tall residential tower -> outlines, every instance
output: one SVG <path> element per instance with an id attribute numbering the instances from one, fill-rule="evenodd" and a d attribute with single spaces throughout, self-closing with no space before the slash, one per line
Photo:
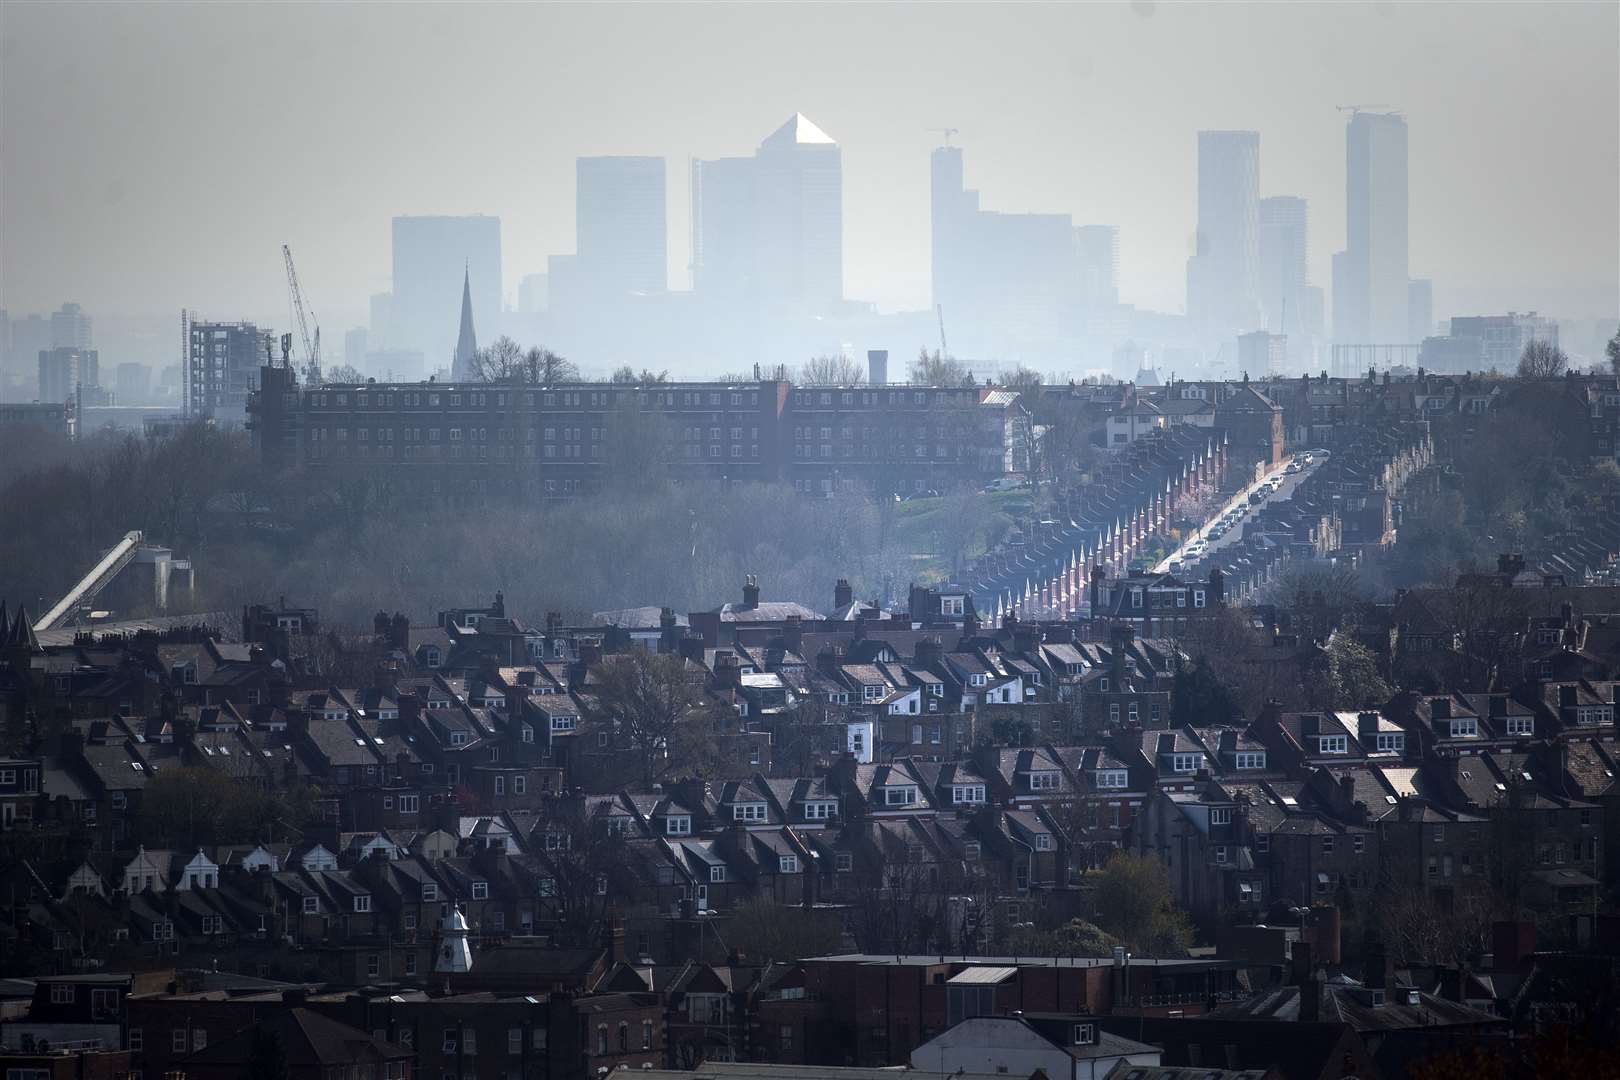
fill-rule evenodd
<path id="1" fill-rule="evenodd" d="M 1220 333 L 1256 328 L 1260 320 L 1257 290 L 1259 187 L 1259 134 L 1252 131 L 1202 131 L 1198 133 L 1198 220 L 1195 249 L 1187 268 L 1188 314 L 1200 328 Z"/>
<path id="2" fill-rule="evenodd" d="M 1405 119 L 1398 114 L 1356 110 L 1347 128 L 1347 235 L 1345 251 L 1334 256 L 1334 339 L 1343 344 L 1409 344 L 1408 310 L 1408 134 Z"/>

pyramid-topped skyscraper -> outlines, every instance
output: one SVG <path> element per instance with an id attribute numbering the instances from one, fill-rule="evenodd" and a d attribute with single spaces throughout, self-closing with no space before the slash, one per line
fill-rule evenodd
<path id="1" fill-rule="evenodd" d="M 469 381 L 475 378 L 475 362 L 477 346 L 473 315 L 470 282 L 470 269 L 464 269 L 464 284 L 460 318 L 460 328 L 452 366 L 452 380 L 457 381 Z"/>
<path id="2" fill-rule="evenodd" d="M 693 162 L 694 288 L 701 297 L 740 322 L 754 317 L 766 322 L 783 315 L 823 316 L 842 301 L 842 178 L 840 149 L 833 137 L 801 113 L 796 113 L 763 141 L 752 157 Z"/>

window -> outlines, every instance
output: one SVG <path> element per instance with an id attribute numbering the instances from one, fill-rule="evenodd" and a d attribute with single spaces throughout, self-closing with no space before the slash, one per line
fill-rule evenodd
<path id="1" fill-rule="evenodd" d="M 1095 1025 L 1090 1023 L 1073 1024 L 1072 1037 L 1072 1044 L 1077 1045 L 1090 1045 L 1095 1043 L 1096 1039 Z"/>
<path id="2" fill-rule="evenodd" d="M 471 899 L 478 900 L 488 899 L 488 881 L 475 881 L 471 883 Z"/>
<path id="3" fill-rule="evenodd" d="M 1348 737 L 1343 735 L 1320 737 L 1318 741 L 1319 753 L 1324 754 L 1343 754 L 1348 753 Z"/>
<path id="4" fill-rule="evenodd" d="M 1533 718 L 1528 716 L 1514 716 L 1507 718 L 1506 727 L 1507 735 L 1533 735 Z"/>
<path id="5" fill-rule="evenodd" d="M 853 860 L 851 853 L 845 852 L 839 852 L 835 854 L 835 868 L 837 872 L 851 872 Z"/>
<path id="6" fill-rule="evenodd" d="M 901 787 L 888 787 L 884 789 L 885 795 L 885 805 L 891 807 L 916 805 L 918 793 L 916 786 L 903 786 Z"/>
<path id="7" fill-rule="evenodd" d="M 362 894 L 354 896 L 354 911 L 358 913 L 363 913 L 370 912 L 371 908 L 371 897 L 367 894 Z"/>
<path id="8" fill-rule="evenodd" d="M 710 883 L 722 883 L 726 881 L 726 870 L 725 866 L 715 865 L 709 867 L 710 873 Z"/>
<path id="9" fill-rule="evenodd" d="M 983 804 L 986 800 L 984 785 L 952 785 L 952 798 L 953 804 L 962 805 L 966 804 L 971 805 Z"/>
<path id="10" fill-rule="evenodd" d="M 1054 771 L 1029 772 L 1029 787 L 1031 791 L 1042 790 L 1056 790 L 1059 785 L 1059 773 Z"/>
<path id="11" fill-rule="evenodd" d="M 367 973 L 368 977 L 378 977 L 381 973 L 381 959 L 379 954 L 372 953 L 367 955 Z"/>
<path id="12" fill-rule="evenodd" d="M 1321 850 L 1323 854 L 1329 854 L 1333 853 L 1335 846 L 1335 838 L 1331 836 L 1325 836 L 1322 840 Z"/>
<path id="13" fill-rule="evenodd" d="M 521 1055 L 523 1051 L 523 1033 L 521 1028 L 509 1028 L 507 1035 L 508 1055 Z"/>
<path id="14" fill-rule="evenodd" d="M 1223 845 L 1218 845 L 1214 847 L 1214 859 L 1217 864 L 1225 864 L 1227 861 L 1227 847 Z"/>
<path id="15" fill-rule="evenodd" d="M 764 803 L 735 803 L 733 807 L 734 821 L 759 822 L 766 820 L 766 808 Z"/>
<path id="16" fill-rule="evenodd" d="M 1472 738 L 1478 736 L 1478 724 L 1477 719 L 1471 718 L 1451 719 L 1450 726 L 1450 734 L 1452 738 Z"/>
<path id="17" fill-rule="evenodd" d="M 526 777 L 519 775 L 511 778 L 512 792 L 515 795 L 522 795 L 526 794 Z"/>
<path id="18" fill-rule="evenodd" d="M 398 811 L 402 814 L 415 814 L 419 812 L 419 796 L 415 795 L 400 795 L 398 798 Z"/>
<path id="19" fill-rule="evenodd" d="M 1375 745 L 1378 752 L 1404 753 L 1405 733 L 1378 733 L 1376 737 Z"/>
<path id="20" fill-rule="evenodd" d="M 51 986 L 50 1000 L 52 1004 L 73 1004 L 75 1000 L 75 987 L 71 985 L 56 984 Z"/>
<path id="21" fill-rule="evenodd" d="M 304 914 L 315 914 L 319 913 L 319 902 L 318 897 L 312 896 L 304 896 L 302 902 L 302 909 Z"/>
<path id="22" fill-rule="evenodd" d="M 1043 833 L 1035 835 L 1035 849 L 1041 851 L 1048 851 L 1053 849 L 1053 839 L 1051 834 Z"/>
<path id="23" fill-rule="evenodd" d="M 785 874 L 799 873 L 800 868 L 799 860 L 797 855 L 784 855 L 779 857 L 779 872 Z"/>
<path id="24" fill-rule="evenodd" d="M 1257 853 L 1267 853 L 1269 850 L 1269 834 L 1263 833 L 1257 833 L 1255 836 L 1255 844 Z"/>
<path id="25" fill-rule="evenodd" d="M 692 822 L 690 816 L 684 815 L 674 815 L 666 818 L 666 834 L 679 836 L 690 835 Z"/>
<path id="26" fill-rule="evenodd" d="M 187 1054 L 189 1043 L 189 1034 L 185 1028 L 176 1028 L 172 1030 L 171 1049 L 173 1054 Z"/>
<path id="27" fill-rule="evenodd" d="M 1266 754 L 1262 752 L 1240 752 L 1235 755 L 1234 763 L 1236 768 L 1240 770 L 1251 770 L 1264 769 L 1266 765 Z"/>
<path id="28" fill-rule="evenodd" d="M 1128 772 L 1124 770 L 1107 770 L 1094 773 L 1098 788 L 1123 789 L 1128 786 Z"/>
<path id="29" fill-rule="evenodd" d="M 1210 812 L 1210 825 L 1226 825 L 1231 823 L 1232 817 L 1232 812 L 1231 808 L 1212 808 Z"/>
<path id="30" fill-rule="evenodd" d="M 804 812 L 805 820 L 829 820 L 837 815 L 837 803 L 830 801 L 815 801 L 805 803 Z"/>
<path id="31" fill-rule="evenodd" d="M 144 1033 L 142 1028 L 138 1027 L 130 1027 L 128 1035 L 129 1050 L 133 1053 L 144 1053 Z"/>
<path id="32" fill-rule="evenodd" d="M 1365 836 L 1358 834 L 1353 837 L 1353 850 L 1355 854 L 1363 854 L 1365 849 Z"/>
<path id="33" fill-rule="evenodd" d="M 1183 754 L 1171 754 L 1171 771 L 1178 773 L 1192 773 L 1200 766 L 1201 754 Z"/>
<path id="34" fill-rule="evenodd" d="M 424 902 L 432 902 L 437 901 L 438 897 L 437 883 L 428 882 L 421 885 L 421 900 Z"/>

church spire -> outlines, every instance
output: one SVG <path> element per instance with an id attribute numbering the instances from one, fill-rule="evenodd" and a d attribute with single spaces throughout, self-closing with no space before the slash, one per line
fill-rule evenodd
<path id="1" fill-rule="evenodd" d="M 464 285 L 461 309 L 459 337 L 453 359 L 452 376 L 453 381 L 467 381 L 474 377 L 474 360 L 477 348 L 470 293 L 470 268 L 464 268 Z"/>

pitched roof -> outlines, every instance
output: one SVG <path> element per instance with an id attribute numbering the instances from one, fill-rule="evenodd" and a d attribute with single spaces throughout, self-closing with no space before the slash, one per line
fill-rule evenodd
<path id="1" fill-rule="evenodd" d="M 762 145 L 772 146 L 791 145 L 836 145 L 836 141 L 802 114 L 797 112 L 780 127 L 763 141 Z"/>

